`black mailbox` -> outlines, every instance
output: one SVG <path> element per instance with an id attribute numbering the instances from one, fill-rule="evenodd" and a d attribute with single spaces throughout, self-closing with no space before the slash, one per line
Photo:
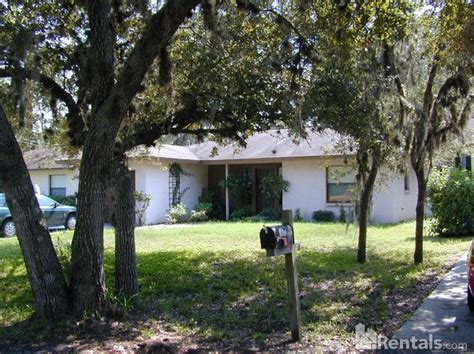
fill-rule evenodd
<path id="1" fill-rule="evenodd" d="M 278 248 L 282 248 L 295 243 L 293 229 L 292 225 L 277 225 L 275 226 L 263 227 L 260 233 L 260 240 L 262 249 L 270 250 Z"/>

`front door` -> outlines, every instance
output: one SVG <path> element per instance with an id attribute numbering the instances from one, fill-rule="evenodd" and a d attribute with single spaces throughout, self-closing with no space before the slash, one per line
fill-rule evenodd
<path id="1" fill-rule="evenodd" d="M 256 191 L 255 189 L 256 197 L 256 214 L 260 213 L 263 209 L 268 208 L 275 208 L 278 212 L 279 208 L 279 203 L 274 201 L 270 200 L 263 195 L 260 188 L 261 182 L 264 177 L 268 175 L 272 175 L 278 174 L 278 168 L 272 167 L 264 168 L 256 168 L 255 172 L 256 182 Z M 280 195 L 276 200 L 279 201 L 280 199 Z"/>

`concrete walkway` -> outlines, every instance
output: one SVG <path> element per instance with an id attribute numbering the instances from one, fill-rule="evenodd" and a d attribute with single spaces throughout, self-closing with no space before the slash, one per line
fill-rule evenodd
<path id="1" fill-rule="evenodd" d="M 413 337 L 417 339 L 428 339 L 431 333 L 433 339 L 438 339 L 445 343 L 466 343 L 469 350 L 474 350 L 474 313 L 470 312 L 467 306 L 467 268 L 466 263 L 467 251 L 453 268 L 424 302 L 421 307 L 417 309 L 412 318 L 403 325 L 394 337 L 398 339 L 409 339 Z"/>

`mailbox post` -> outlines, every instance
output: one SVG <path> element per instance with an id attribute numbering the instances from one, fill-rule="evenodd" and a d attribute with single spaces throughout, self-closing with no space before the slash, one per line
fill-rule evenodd
<path id="1" fill-rule="evenodd" d="M 267 257 L 285 255 L 285 260 L 287 279 L 289 303 L 290 327 L 293 341 L 301 341 L 301 320 L 299 296 L 296 262 L 296 252 L 300 245 L 295 243 L 292 212 L 291 210 L 284 210 L 282 213 L 282 225 L 263 228 L 260 234 L 261 247 L 266 250 Z"/>

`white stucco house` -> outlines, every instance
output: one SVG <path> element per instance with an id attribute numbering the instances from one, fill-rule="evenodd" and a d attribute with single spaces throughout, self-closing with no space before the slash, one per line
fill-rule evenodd
<path id="1" fill-rule="evenodd" d="M 195 208 L 203 191 L 210 191 L 213 196 L 213 203 L 218 204 L 223 218 L 228 218 L 236 207 L 232 195 L 219 184 L 226 176 L 246 174 L 251 181 L 251 195 L 245 207 L 254 215 L 269 206 L 258 187 L 260 181 L 266 174 L 279 172 L 289 183 L 288 191 L 282 193 L 279 208 L 284 209 L 299 210 L 302 218 L 310 220 L 315 210 L 331 210 L 337 216 L 342 208 L 351 209 L 349 193 L 354 186 L 355 172 L 350 165 L 351 157 L 334 152 L 334 134 L 310 132 L 307 139 L 296 145 L 286 132 L 269 131 L 265 133 L 257 134 L 248 139 L 246 148 L 241 148 L 235 143 L 225 145 L 209 142 L 188 146 L 165 145 L 149 148 L 139 148 L 128 154 L 128 165 L 135 190 L 151 194 L 151 204 L 145 214 L 146 224 L 165 223 L 167 210 L 179 201 L 190 209 Z M 371 220 L 375 223 L 391 223 L 414 218 L 417 190 L 414 173 L 400 175 L 393 173 L 382 173 L 378 180 L 373 200 Z M 40 149 L 24 153 L 33 184 L 37 184 L 44 195 L 72 195 L 78 191 L 78 171 L 69 158 L 54 149 Z M 179 166 L 184 173 L 177 175 L 171 166 Z"/>

